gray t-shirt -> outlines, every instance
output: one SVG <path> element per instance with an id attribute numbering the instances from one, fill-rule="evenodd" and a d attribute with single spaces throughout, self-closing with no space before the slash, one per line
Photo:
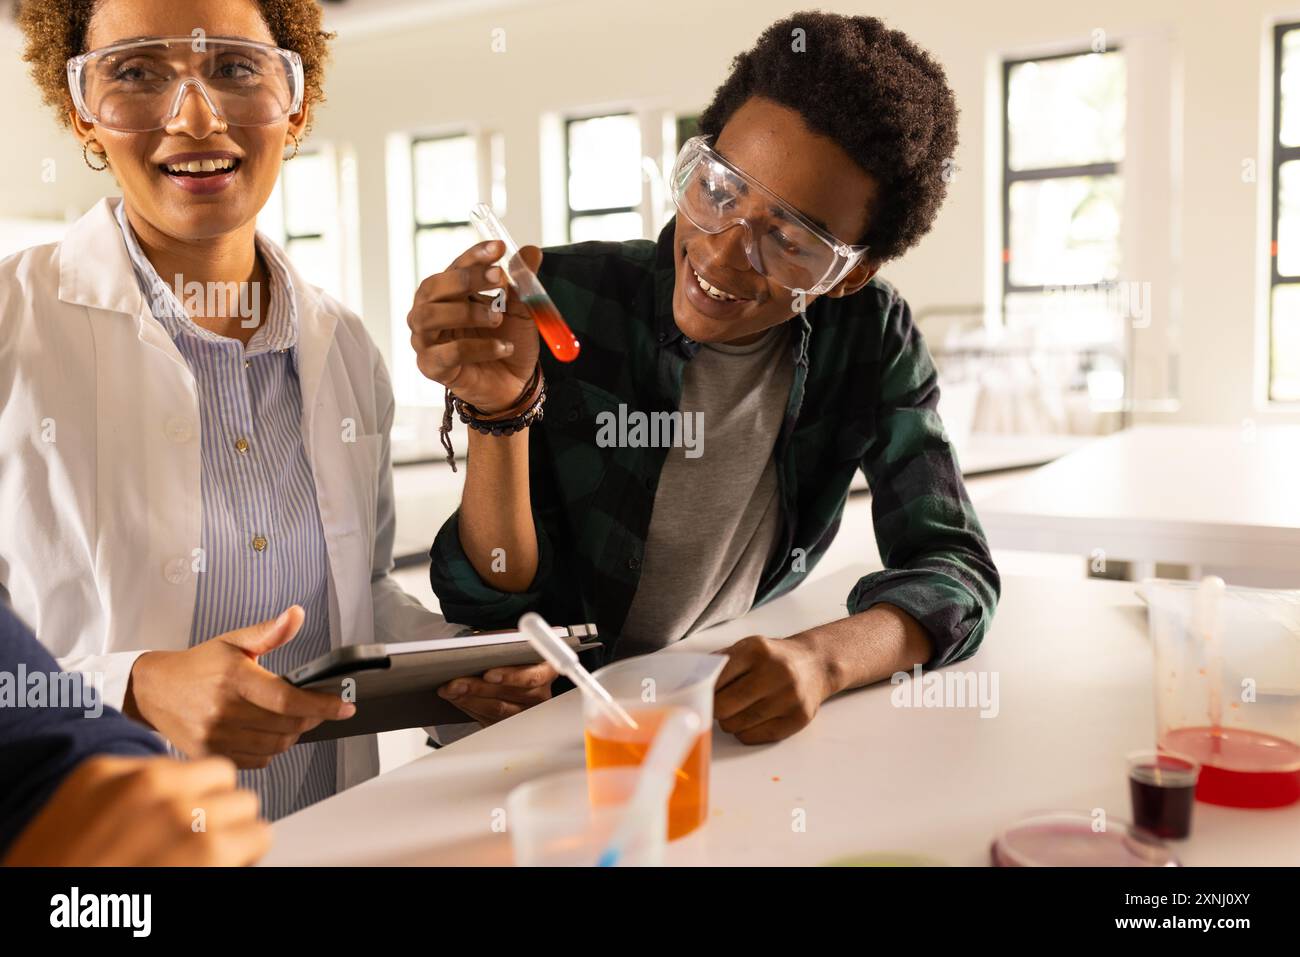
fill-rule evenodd
<path id="1" fill-rule="evenodd" d="M 693 458 L 685 447 L 670 447 L 659 480 L 643 558 L 642 574 L 618 646 L 618 658 L 657 650 L 705 627 L 741 616 L 751 608 L 761 575 L 779 536 L 781 518 L 774 451 L 794 376 L 786 323 L 748 345 L 704 344 L 685 368 L 680 408 L 683 414 L 703 413 L 697 421 L 702 442 Z"/>

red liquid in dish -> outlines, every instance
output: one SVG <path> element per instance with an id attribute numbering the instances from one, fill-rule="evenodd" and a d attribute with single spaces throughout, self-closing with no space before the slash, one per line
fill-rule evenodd
<path id="1" fill-rule="evenodd" d="M 545 297 L 525 297 L 522 302 L 528 310 L 545 342 L 556 359 L 562 362 L 572 362 L 579 356 L 580 343 L 552 303 Z"/>
<path id="2" fill-rule="evenodd" d="M 1257 732 L 1226 728 L 1190 727 L 1176 729 L 1167 733 L 1160 742 L 1160 748 L 1192 757 L 1202 765 L 1196 788 L 1196 799 L 1207 803 L 1235 807 L 1263 808 L 1284 806 L 1300 801 L 1300 746 L 1280 738 Z"/>

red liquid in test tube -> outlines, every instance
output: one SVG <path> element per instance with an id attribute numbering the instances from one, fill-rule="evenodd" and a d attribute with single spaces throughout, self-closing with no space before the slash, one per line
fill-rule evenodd
<path id="1" fill-rule="evenodd" d="M 579 356 L 580 343 L 533 272 L 523 261 L 518 246 L 488 204 L 478 204 L 471 212 L 471 220 L 483 238 L 502 242 L 506 250 L 501 266 L 515 292 L 519 297 L 538 329 L 541 336 L 556 359 L 562 362 L 572 362 Z"/>
<path id="2" fill-rule="evenodd" d="M 580 343 L 547 295 L 524 298 L 523 303 L 537 326 L 540 334 L 556 359 L 562 362 L 571 362 L 578 357 L 580 350 Z"/>

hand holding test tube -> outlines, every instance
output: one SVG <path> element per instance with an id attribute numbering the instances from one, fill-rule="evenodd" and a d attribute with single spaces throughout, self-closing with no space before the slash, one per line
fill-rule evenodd
<path id="1" fill-rule="evenodd" d="M 562 362 L 572 362 L 579 354 L 580 344 L 536 276 L 520 256 L 519 247 L 489 205 L 480 203 L 471 210 L 471 221 L 484 240 L 501 241 L 506 249 L 501 266 L 509 282 L 534 321 L 541 336 L 556 359 Z"/>

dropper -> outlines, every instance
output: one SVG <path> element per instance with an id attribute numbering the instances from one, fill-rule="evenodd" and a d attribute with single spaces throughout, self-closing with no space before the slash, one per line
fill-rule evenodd
<path id="1" fill-rule="evenodd" d="M 520 618 L 518 626 L 532 645 L 553 668 L 569 679 L 609 718 L 619 724 L 633 730 L 638 728 L 636 721 L 613 698 L 609 693 L 580 662 L 575 651 L 556 635 L 549 624 L 538 613 L 530 612 Z"/>

